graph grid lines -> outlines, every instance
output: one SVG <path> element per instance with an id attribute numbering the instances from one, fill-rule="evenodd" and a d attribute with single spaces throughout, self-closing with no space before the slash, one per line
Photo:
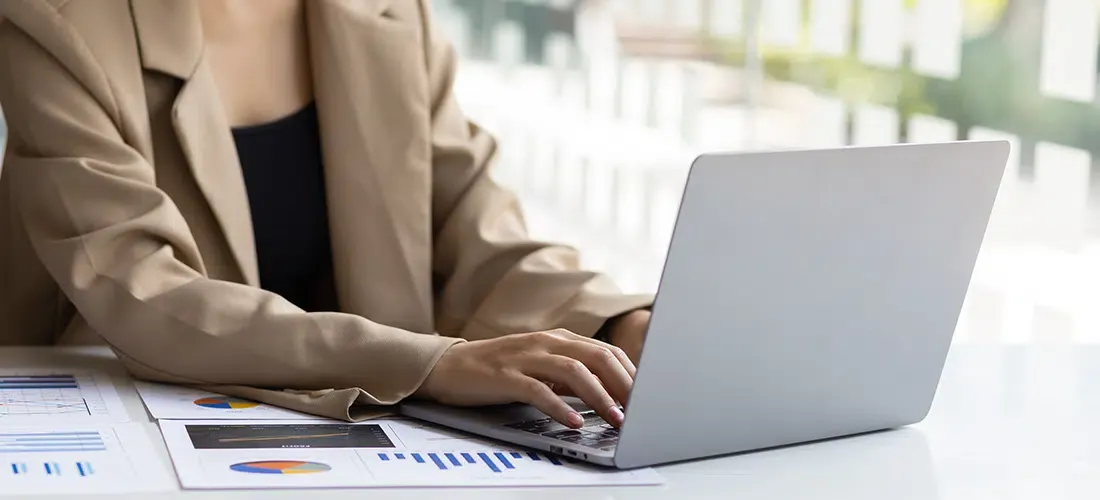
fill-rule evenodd
<path id="1" fill-rule="evenodd" d="M 29 375 L 18 374 L 14 375 L 0 375 L 0 419 L 8 417 L 92 416 L 108 413 L 94 380 L 90 377 L 80 377 L 70 374 L 60 374 Z"/>

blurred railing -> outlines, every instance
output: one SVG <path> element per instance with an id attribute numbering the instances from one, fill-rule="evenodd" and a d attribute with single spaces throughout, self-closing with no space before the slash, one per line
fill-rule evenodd
<path id="1" fill-rule="evenodd" d="M 1006 132 L 963 119 L 957 106 L 941 112 L 905 100 L 921 85 L 942 89 L 954 76 L 971 74 L 971 52 L 944 44 L 921 30 L 928 19 L 939 21 L 939 30 L 961 30 L 961 0 L 883 0 L 661 1 L 524 2 L 523 14 L 501 6 L 492 20 L 483 8 L 479 28 L 491 31 L 474 34 L 458 0 L 436 2 L 447 30 L 456 34 L 461 53 L 471 56 L 471 38 L 483 40 L 478 56 L 465 59 L 457 91 L 467 112 L 501 138 L 503 159 L 495 175 L 520 193 L 536 236 L 565 241 L 583 249 L 586 265 L 611 273 L 632 292 L 655 290 L 689 163 L 702 151 L 952 140 L 959 138 L 1008 138 L 1017 148 L 1006 176 L 959 329 L 959 340 L 1010 342 L 1057 341 L 1092 342 L 1100 340 L 1100 247 L 1096 189 L 1090 182 L 1096 138 L 1058 144 L 1029 125 L 1015 130 L 1011 119 L 992 120 Z M 1046 76 L 1043 93 L 1093 98 L 1082 88 Z M 528 30 L 537 9 L 555 12 L 557 30 Z M 1049 0 L 1056 17 L 1077 12 L 1076 0 Z M 903 41 L 873 43 L 909 31 L 914 33 Z"/>

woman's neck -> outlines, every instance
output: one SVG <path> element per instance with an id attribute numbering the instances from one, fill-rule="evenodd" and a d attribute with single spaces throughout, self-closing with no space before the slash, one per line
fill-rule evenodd
<path id="1" fill-rule="evenodd" d="M 214 75 L 230 126 L 245 126 L 272 121 L 297 111 L 313 100 L 310 59 L 304 0 L 199 0 L 208 63 Z"/>

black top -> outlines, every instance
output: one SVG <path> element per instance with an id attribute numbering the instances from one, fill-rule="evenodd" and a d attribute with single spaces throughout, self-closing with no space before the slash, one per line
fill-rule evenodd
<path id="1" fill-rule="evenodd" d="M 315 105 L 311 105 L 287 117 L 262 125 L 234 128 L 233 134 L 244 176 L 251 212 L 262 288 L 278 294 L 307 311 L 318 311 L 333 268 L 318 120 Z"/>

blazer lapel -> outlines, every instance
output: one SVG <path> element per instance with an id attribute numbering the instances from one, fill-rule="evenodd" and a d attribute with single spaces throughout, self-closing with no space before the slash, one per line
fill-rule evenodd
<path id="1" fill-rule="evenodd" d="M 342 309 L 393 326 L 426 333 L 433 332 L 431 264 L 432 246 L 431 225 L 429 101 L 424 60 L 415 19 L 402 19 L 389 9 L 388 0 L 319 0 L 306 3 L 316 99 L 321 126 L 336 281 Z"/>
<path id="2" fill-rule="evenodd" d="M 173 104 L 172 119 L 178 141 L 196 181 L 219 224 L 246 284 L 259 287 L 259 275 L 250 210 L 240 164 L 229 126 L 212 73 L 205 60 L 201 20 L 193 2 L 174 0 L 131 0 L 143 66 L 147 70 L 158 71 L 181 79 L 184 83 Z"/>

